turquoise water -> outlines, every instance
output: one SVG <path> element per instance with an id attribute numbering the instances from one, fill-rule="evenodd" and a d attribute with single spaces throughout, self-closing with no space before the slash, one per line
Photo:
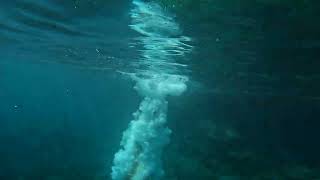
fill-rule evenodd
<path id="1" fill-rule="evenodd" d="M 301 21 L 292 21 L 289 9 L 265 6 L 243 12 L 223 10 L 219 9 L 214 17 L 189 19 L 153 3 L 139 1 L 85 0 L 73 1 L 51 0 L 42 1 L 24 0 L 0 2 L 0 143 L 0 179 L 28 179 L 32 180 L 53 179 L 166 179 L 174 180 L 223 179 L 295 179 L 317 180 L 320 170 L 318 118 L 320 109 L 317 62 L 319 42 L 316 26 L 312 26 L 305 22 L 305 28 L 299 29 Z"/>

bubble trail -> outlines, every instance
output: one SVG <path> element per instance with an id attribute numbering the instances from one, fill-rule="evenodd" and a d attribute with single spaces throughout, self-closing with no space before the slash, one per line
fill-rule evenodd
<path id="1" fill-rule="evenodd" d="M 187 88 L 186 83 L 189 77 L 179 74 L 179 68 L 186 66 L 175 62 L 175 57 L 182 56 L 191 51 L 192 47 L 186 43 L 191 39 L 181 35 L 181 31 L 178 25 L 170 15 L 164 11 L 158 4 L 151 2 L 145 2 L 141 0 L 133 0 L 134 7 L 131 12 L 132 23 L 130 27 L 142 35 L 138 39 L 144 48 L 141 52 L 143 57 L 138 61 L 139 65 L 147 65 L 148 69 L 139 71 L 128 75 L 136 82 L 135 89 L 143 98 L 138 110 L 133 114 L 134 118 L 129 124 L 128 128 L 124 133 L 120 144 L 121 146 L 120 150 L 115 154 L 112 169 L 111 176 L 113 180 L 130 180 L 161 179 L 164 175 L 161 159 L 163 148 L 169 143 L 171 131 L 166 125 L 168 103 L 166 99 L 167 96 L 180 96 Z"/>

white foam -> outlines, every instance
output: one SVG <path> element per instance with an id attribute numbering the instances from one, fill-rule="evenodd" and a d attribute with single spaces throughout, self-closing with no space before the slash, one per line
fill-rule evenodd
<path id="1" fill-rule="evenodd" d="M 191 47 L 183 42 L 191 39 L 180 35 L 181 32 L 179 27 L 172 17 L 166 13 L 162 11 L 161 7 L 153 3 L 148 3 L 138 0 L 133 0 L 134 8 L 131 13 L 132 23 L 130 27 L 142 35 L 140 40 L 145 49 L 141 51 L 143 59 L 139 63 L 149 66 L 143 73 L 139 72 L 135 73 L 121 73 L 129 75 L 136 83 L 135 88 L 144 98 L 140 105 L 138 110 L 134 114 L 134 120 L 131 121 L 128 128 L 123 134 L 121 144 L 121 148 L 115 155 L 111 175 L 113 180 L 140 180 L 151 179 L 156 180 L 161 178 L 164 174 L 161 162 L 162 151 L 164 146 L 169 143 L 169 136 L 171 132 L 166 126 L 168 101 L 167 103 L 166 96 L 180 96 L 187 88 L 186 84 L 188 77 L 176 74 L 177 65 L 183 66 L 174 61 L 174 57 L 183 55 L 190 50 Z"/>
<path id="2" fill-rule="evenodd" d="M 163 148 L 169 141 L 169 136 L 171 132 L 165 125 L 166 121 L 167 103 L 164 99 L 157 99 L 146 97 L 141 103 L 138 111 L 134 115 L 134 120 L 130 122 L 129 128 L 124 133 L 121 143 L 122 149 L 116 153 L 114 160 L 114 165 L 112 168 L 112 179 L 122 180 L 124 179 L 141 180 L 149 178 L 156 179 L 160 178 L 164 173 L 161 167 L 161 157 Z"/>
<path id="3" fill-rule="evenodd" d="M 138 79 L 135 88 L 140 94 L 147 97 L 160 98 L 166 97 L 168 95 L 174 96 L 178 96 L 182 94 L 187 88 L 186 84 L 187 78 L 183 76 L 171 75 L 162 75 L 160 76 L 156 76 L 149 78 L 142 79 Z"/>

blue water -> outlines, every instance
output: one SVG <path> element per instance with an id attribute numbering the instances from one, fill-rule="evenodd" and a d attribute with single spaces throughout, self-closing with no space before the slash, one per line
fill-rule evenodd
<path id="1" fill-rule="evenodd" d="M 73 3 L 41 1 L 10 1 L 1 3 L 1 27 L 0 34 L 1 58 L 0 69 L 1 75 L 0 84 L 1 154 L 0 176 L 4 179 L 16 178 L 25 176 L 34 179 L 44 179 L 51 176 L 64 176 L 68 179 L 86 177 L 105 176 L 110 169 L 114 152 L 118 149 L 121 135 L 138 103 L 139 98 L 132 88 L 133 84 L 114 72 L 120 67 L 124 67 L 123 62 L 128 61 L 131 56 L 128 50 L 128 39 L 130 35 L 125 9 L 125 3 L 103 3 L 100 11 L 89 7 L 79 10 L 75 9 Z M 120 7 L 114 12 L 110 12 L 110 6 Z M 91 5 L 86 2 L 85 6 Z"/>
<path id="2" fill-rule="evenodd" d="M 134 88 L 136 82 L 125 73 L 144 72 L 159 66 L 146 63 L 143 54 L 154 47 L 146 47 L 141 35 L 128 26 L 133 23 L 129 13 L 133 7 L 132 1 L 94 0 L 65 1 L 61 0 L 13 0 L 0 2 L 0 179 L 9 180 L 80 179 L 109 179 L 115 153 L 119 150 L 122 134 L 128 125 L 143 98 Z M 192 25 L 180 18 L 174 18 L 181 26 L 182 33 L 192 39 L 189 43 L 193 51 L 181 56 L 174 58 L 174 62 L 182 66 L 175 66 L 169 70 L 189 78 L 187 91 L 179 97 L 168 97 L 168 116 L 167 125 L 172 131 L 170 144 L 164 148 L 162 162 L 165 172 L 164 179 L 262 179 L 301 179 L 312 180 L 319 177 L 318 171 L 320 166 L 318 121 L 320 105 L 317 82 L 319 78 L 314 50 L 291 45 L 297 43 L 287 31 L 269 27 L 264 29 L 263 23 L 276 20 L 269 11 L 268 15 L 254 19 L 222 14 L 223 18 L 208 23 L 200 20 Z M 309 63 L 300 63 L 303 58 L 310 59 Z M 307 40 L 313 47 L 318 45 Z M 165 65 L 159 69 L 173 66 Z"/>
<path id="3" fill-rule="evenodd" d="M 13 176 L 32 175 L 38 176 L 59 175 L 62 171 L 66 175 L 93 175 L 97 170 L 101 171 L 110 166 L 114 151 L 117 149 L 122 130 L 127 126 L 127 122 L 138 103 L 138 96 L 132 89 L 132 84 L 102 71 L 85 70 L 59 64 L 48 64 L 24 62 L 1 64 L 1 101 L 0 105 L 1 123 L 1 167 L 1 174 Z"/>

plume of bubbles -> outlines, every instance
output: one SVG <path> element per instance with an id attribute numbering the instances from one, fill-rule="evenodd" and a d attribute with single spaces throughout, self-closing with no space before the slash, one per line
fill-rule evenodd
<path id="1" fill-rule="evenodd" d="M 168 103 L 166 99 L 167 96 L 180 96 L 187 88 L 186 84 L 188 77 L 178 74 L 178 68 L 185 65 L 176 63 L 174 60 L 176 56 L 181 56 L 190 51 L 192 47 L 184 42 L 190 41 L 189 37 L 181 36 L 181 32 L 179 27 L 171 16 L 164 12 L 157 4 L 149 2 L 144 2 L 140 0 L 133 0 L 134 7 L 131 13 L 132 23 L 130 27 L 141 35 L 140 41 L 144 48 L 142 51 L 142 57 L 138 64 L 143 65 L 147 65 L 148 69 L 141 73 L 130 74 L 131 78 L 136 82 L 135 88 L 143 98 L 138 110 L 133 114 L 134 118 L 130 123 L 128 128 L 124 133 L 120 144 L 121 148 L 115 155 L 111 174 L 112 180 L 122 180 L 129 179 L 133 180 L 160 179 L 164 174 L 161 163 L 162 150 L 169 142 L 169 138 L 171 130 L 166 127 Z"/>

